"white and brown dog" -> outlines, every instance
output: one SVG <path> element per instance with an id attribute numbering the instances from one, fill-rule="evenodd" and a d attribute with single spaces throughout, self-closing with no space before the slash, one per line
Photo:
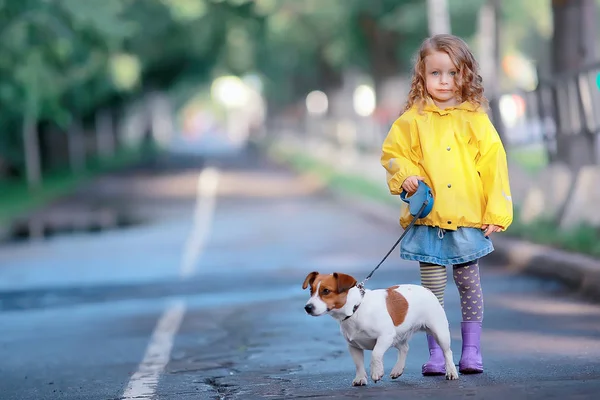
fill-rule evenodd
<path id="1" fill-rule="evenodd" d="M 453 380 L 459 378 L 453 359 L 448 321 L 444 310 L 433 293 L 424 287 L 410 284 L 394 286 L 387 289 L 368 290 L 357 287 L 357 281 L 351 276 L 342 273 L 322 274 L 310 272 L 303 283 L 303 290 L 310 286 L 311 296 L 305 306 L 305 310 L 309 315 L 316 316 L 329 314 L 340 323 L 341 332 L 348 343 L 348 348 L 356 367 L 356 376 L 352 382 L 353 386 L 362 386 L 367 384 L 367 373 L 364 366 L 364 350 L 372 350 L 370 367 L 372 381 L 377 382 L 384 376 L 383 355 L 391 347 L 396 347 L 399 352 L 397 361 L 389 376 L 394 380 L 403 374 L 408 348 L 408 340 L 416 331 L 426 331 L 434 337 L 443 351 L 445 359 L 446 379 Z"/>

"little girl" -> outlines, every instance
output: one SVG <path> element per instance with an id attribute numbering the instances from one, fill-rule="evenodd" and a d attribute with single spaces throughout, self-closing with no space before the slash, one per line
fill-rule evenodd
<path id="1" fill-rule="evenodd" d="M 506 154 L 499 137 L 485 111 L 487 105 L 476 60 L 464 41 L 457 37 L 445 34 L 435 36 L 424 41 L 419 51 L 405 112 L 394 122 L 382 146 L 381 163 L 387 171 L 387 181 L 391 194 L 398 195 L 403 191 L 413 194 L 421 180 L 431 187 L 435 199 L 433 208 L 429 215 L 417 221 L 416 225 L 407 233 L 401 244 L 401 258 L 420 262 L 421 284 L 431 290 L 443 306 L 447 275 L 445 265 L 452 265 L 454 281 L 459 291 L 462 315 L 462 353 L 458 368 L 461 373 L 482 373 L 483 367 L 480 345 L 483 316 L 483 296 L 480 281 L 478 260 L 493 251 L 490 234 L 504 230 L 512 223 L 513 209 L 507 167 Z M 422 368 L 423 375 L 445 375 L 443 354 L 433 337 L 427 335 L 430 359 Z M 412 218 L 407 208 L 399 220 L 405 229 Z"/>

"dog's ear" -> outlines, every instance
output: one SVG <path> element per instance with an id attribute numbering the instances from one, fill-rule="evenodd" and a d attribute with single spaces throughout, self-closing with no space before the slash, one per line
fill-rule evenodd
<path id="1" fill-rule="evenodd" d="M 352 276 L 346 274 L 340 273 L 334 273 L 333 275 L 337 282 L 337 291 L 338 293 L 342 293 L 347 291 L 351 288 L 355 286 L 357 282 Z"/>
<path id="2" fill-rule="evenodd" d="M 312 285 L 318 274 L 318 272 L 314 271 L 310 273 L 309 273 L 305 279 L 302 288 L 305 289 L 310 285 Z"/>

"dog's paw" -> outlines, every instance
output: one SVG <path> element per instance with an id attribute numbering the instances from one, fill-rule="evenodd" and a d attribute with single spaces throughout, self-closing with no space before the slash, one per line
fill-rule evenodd
<path id="1" fill-rule="evenodd" d="M 450 364 L 451 366 L 452 367 L 446 366 L 446 380 L 457 380 L 460 378 L 459 377 L 458 373 L 454 364 Z"/>
<path id="2" fill-rule="evenodd" d="M 390 374 L 390 378 L 392 379 L 396 379 L 402 375 L 404 370 L 404 368 L 398 368 L 394 367 Z"/>
<path id="3" fill-rule="evenodd" d="M 367 384 L 367 376 L 365 375 L 361 376 L 356 376 L 352 383 L 352 386 L 366 386 Z"/>
<path id="4" fill-rule="evenodd" d="M 384 370 L 383 363 L 380 361 L 372 361 L 371 364 L 371 378 L 375 383 L 381 380 L 384 374 Z"/>

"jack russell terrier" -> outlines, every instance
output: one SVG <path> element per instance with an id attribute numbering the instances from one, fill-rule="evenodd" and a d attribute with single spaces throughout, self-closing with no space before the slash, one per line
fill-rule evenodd
<path id="1" fill-rule="evenodd" d="M 304 308 L 309 315 L 318 316 L 329 314 L 340 323 L 340 330 L 348 344 L 348 348 L 356 367 L 356 376 L 352 383 L 353 387 L 367 385 L 367 374 L 364 364 L 364 350 L 372 350 L 370 367 L 373 383 L 381 380 L 384 374 L 383 355 L 391 347 L 397 348 L 399 352 L 397 361 L 389 376 L 394 380 L 403 374 L 408 350 L 408 340 L 416 331 L 425 331 L 433 336 L 443 351 L 446 370 L 446 379 L 451 380 L 459 379 L 453 359 L 448 321 L 444 310 L 434 294 L 429 290 L 421 286 L 408 284 L 395 286 L 385 289 L 370 290 L 357 287 L 357 280 L 350 276 L 342 273 L 322 274 L 310 272 L 303 283 L 303 290 L 310 286 L 311 296 Z"/>

